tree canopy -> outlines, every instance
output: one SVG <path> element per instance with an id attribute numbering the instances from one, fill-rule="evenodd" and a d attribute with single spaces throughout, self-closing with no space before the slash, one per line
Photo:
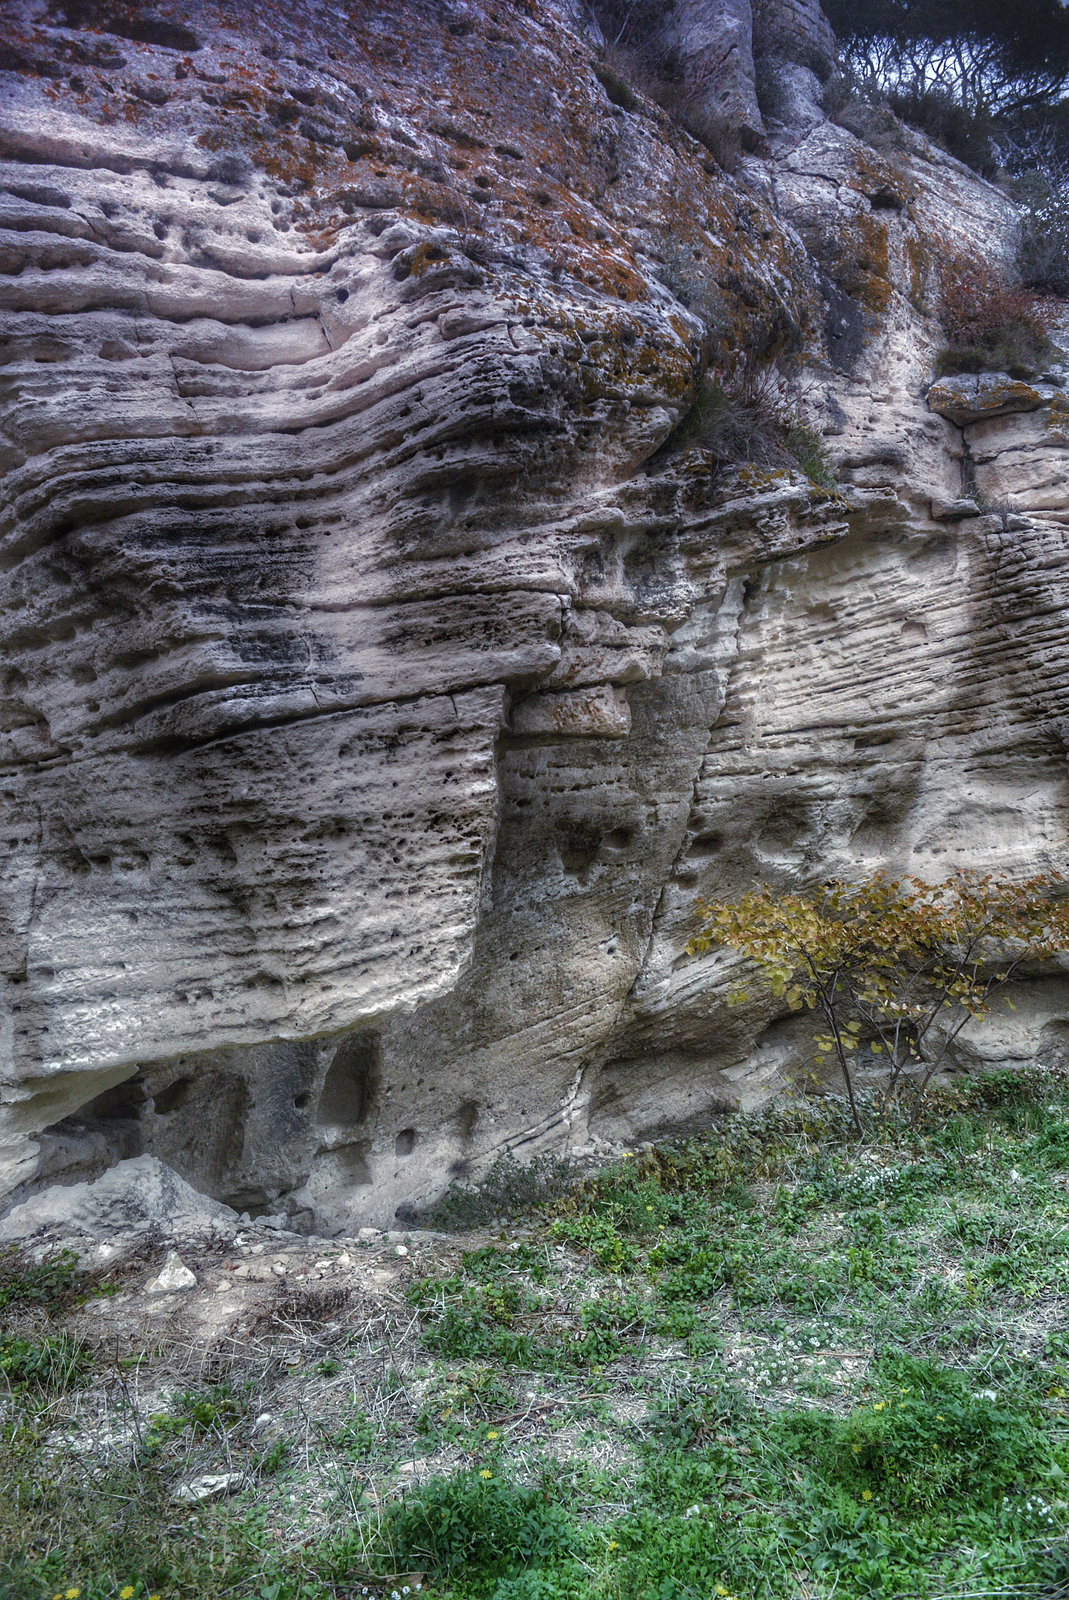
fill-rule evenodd
<path id="1" fill-rule="evenodd" d="M 1017 112 L 1062 98 L 1069 75 L 1069 7 L 1055 0 L 876 0 L 823 0 L 824 8 L 854 68 L 885 91 L 907 95 L 946 94 L 972 112 Z"/>

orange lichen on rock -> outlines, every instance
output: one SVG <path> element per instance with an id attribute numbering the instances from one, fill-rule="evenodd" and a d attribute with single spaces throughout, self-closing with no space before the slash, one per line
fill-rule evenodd
<path id="1" fill-rule="evenodd" d="M 203 0 L 193 22 L 175 0 L 155 6 L 151 28 L 132 0 L 85 1 L 75 30 L 35 19 L 12 26 L 9 56 L 21 74 L 44 82 L 52 99 L 99 123 L 120 118 L 148 139 L 187 139 L 221 167 L 244 159 L 305 208 L 288 223 L 325 251 L 357 215 L 391 210 L 430 226 L 447 226 L 476 248 L 520 246 L 537 251 L 548 267 L 621 303 L 637 303 L 649 296 L 648 259 L 686 259 L 688 273 L 723 303 L 715 335 L 734 345 L 750 324 L 772 312 L 806 328 L 815 320 L 811 276 L 789 233 L 764 204 L 736 188 L 699 143 L 637 92 L 632 112 L 611 103 L 595 71 L 595 50 L 566 27 L 549 0 L 493 0 L 475 27 L 458 12 L 405 0 L 352 0 L 344 7 L 324 8 L 308 0 L 258 0 L 250 7 Z M 77 71 L 60 70 L 76 43 L 82 59 Z M 707 305 L 695 303 L 696 320 L 710 322 Z"/>

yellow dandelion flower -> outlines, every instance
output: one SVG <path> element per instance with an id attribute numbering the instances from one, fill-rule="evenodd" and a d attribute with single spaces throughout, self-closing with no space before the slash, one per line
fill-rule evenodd
<path id="1" fill-rule="evenodd" d="M 647 1205 L 646 1208 L 647 1212 L 652 1212 L 654 1208 L 652 1205 Z"/>
<path id="2" fill-rule="evenodd" d="M 873 1497 L 873 1492 L 867 1489 L 862 1492 L 862 1499 L 866 1501 L 871 1501 Z"/>
<path id="3" fill-rule="evenodd" d="M 611 1552 L 617 1550 L 619 1547 L 618 1542 L 614 1540 L 609 1540 L 607 1544 L 607 1550 Z"/>
<path id="4" fill-rule="evenodd" d="M 855 1444 L 851 1447 L 853 1454 L 858 1454 L 861 1452 L 861 1448 L 860 1444 Z"/>
<path id="5" fill-rule="evenodd" d="M 500 1436 L 498 1430 L 491 1430 L 487 1432 L 486 1437 L 488 1441 L 496 1441 Z"/>
<path id="6" fill-rule="evenodd" d="M 76 1586 L 67 1589 L 64 1593 L 64 1600 L 78 1600 L 81 1593 L 81 1588 Z"/>
<path id="7" fill-rule="evenodd" d="M 886 1407 L 886 1402 L 880 1402 L 874 1404 L 873 1409 L 876 1412 L 881 1412 Z"/>
<path id="8" fill-rule="evenodd" d="M 488 1469 L 485 1468 L 481 1470 L 479 1475 L 482 1480 L 490 1480 L 492 1477 L 492 1472 Z"/>
<path id="9" fill-rule="evenodd" d="M 119 1600 L 131 1600 L 135 1593 L 135 1587 L 131 1584 L 127 1584 L 120 1589 L 119 1594 Z"/>
<path id="10" fill-rule="evenodd" d="M 935 1419 L 939 1422 L 944 1422 L 945 1418 L 941 1415 L 937 1415 Z"/>
<path id="11" fill-rule="evenodd" d="M 717 1585 L 714 1591 L 719 1600 L 726 1600 L 729 1595 L 728 1589 L 722 1585 Z"/>

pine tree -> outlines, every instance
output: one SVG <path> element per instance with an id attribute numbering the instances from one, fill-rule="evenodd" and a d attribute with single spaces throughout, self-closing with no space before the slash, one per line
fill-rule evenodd
<path id="1" fill-rule="evenodd" d="M 1007 0 L 824 0 L 824 7 L 856 72 L 885 92 L 900 96 L 946 95 L 973 114 L 1014 113 L 1057 101 L 1063 96 L 1069 71 L 1069 8 L 1057 0 L 1030 0 L 1015 5 Z"/>

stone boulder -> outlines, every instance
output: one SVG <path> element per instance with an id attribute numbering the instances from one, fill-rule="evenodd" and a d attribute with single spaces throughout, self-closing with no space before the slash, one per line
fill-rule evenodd
<path id="1" fill-rule="evenodd" d="M 1037 411 L 1047 403 L 1047 397 L 1031 384 L 1000 372 L 984 372 L 940 379 L 928 390 L 927 401 L 930 409 L 960 427 L 1019 413 Z"/>
<path id="2" fill-rule="evenodd" d="M 64 1186 L 56 1185 L 10 1209 L 0 1221 L 0 1242 L 52 1249 L 63 1247 L 91 1256 L 103 1246 L 109 1259 L 139 1243 L 163 1239 L 201 1245 L 233 1239 L 240 1223 L 236 1212 L 198 1191 L 155 1157 L 145 1155 L 118 1163 L 96 1180 Z"/>

